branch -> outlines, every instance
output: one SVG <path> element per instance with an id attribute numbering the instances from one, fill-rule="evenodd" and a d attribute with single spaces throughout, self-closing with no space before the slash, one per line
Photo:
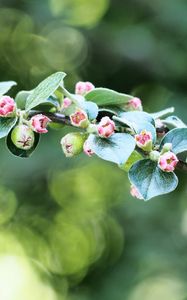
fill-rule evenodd
<path id="1" fill-rule="evenodd" d="M 42 114 L 50 118 L 53 122 L 67 125 L 72 126 L 73 126 L 70 121 L 69 117 L 64 115 L 60 113 L 45 112 L 41 111 L 31 110 L 29 113 L 29 117 L 31 117 L 37 114 Z M 184 162 L 180 160 L 179 161 L 177 165 L 177 169 L 187 172 L 187 163 Z M 169 130 L 167 127 L 163 126 L 164 127 L 158 128 L 156 129 L 157 133 L 161 134 L 162 133 L 166 134 Z"/>

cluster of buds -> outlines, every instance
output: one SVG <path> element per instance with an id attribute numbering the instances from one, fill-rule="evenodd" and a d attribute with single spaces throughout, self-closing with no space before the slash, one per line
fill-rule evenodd
<path id="1" fill-rule="evenodd" d="M 94 89 L 96 87 L 90 82 L 83 82 L 81 81 L 77 83 L 75 87 L 75 93 L 78 95 L 84 96 L 87 93 Z"/>
<path id="2" fill-rule="evenodd" d="M 97 127 L 98 133 L 99 136 L 104 138 L 108 138 L 114 133 L 115 129 L 115 125 L 114 121 L 112 121 L 109 117 L 105 116 L 107 117 L 103 117 L 99 123 Z"/>
<path id="3" fill-rule="evenodd" d="M 16 104 L 14 100 L 10 97 L 5 95 L 0 98 L 0 117 L 11 117 L 15 114 L 16 108 Z"/>
<path id="4" fill-rule="evenodd" d="M 138 147 L 147 152 L 151 151 L 152 149 L 153 142 L 152 141 L 152 136 L 151 132 L 144 130 L 143 130 L 139 133 L 141 134 L 136 134 L 135 136 L 135 140 Z"/>

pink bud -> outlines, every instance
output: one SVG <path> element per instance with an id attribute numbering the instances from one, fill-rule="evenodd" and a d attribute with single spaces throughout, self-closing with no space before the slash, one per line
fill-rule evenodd
<path id="1" fill-rule="evenodd" d="M 14 99 L 10 98 L 12 97 L 6 96 L 2 96 L 0 99 L 0 116 L 3 117 L 10 117 L 13 112 L 14 112 L 16 108 L 16 104 L 14 100 Z"/>
<path id="2" fill-rule="evenodd" d="M 94 153 L 90 147 L 89 148 L 88 141 L 86 140 L 83 146 L 83 149 L 84 153 L 90 157 L 94 154 Z"/>
<path id="3" fill-rule="evenodd" d="M 75 87 L 75 93 L 79 95 L 84 95 L 95 88 L 95 86 L 90 82 L 83 82 L 81 81 L 77 83 Z"/>
<path id="4" fill-rule="evenodd" d="M 78 127 L 85 128 L 89 125 L 88 117 L 85 111 L 81 110 L 82 109 L 77 109 L 74 113 L 70 115 L 71 124 L 74 126 Z"/>
<path id="5" fill-rule="evenodd" d="M 63 102 L 62 109 L 66 109 L 67 108 L 72 104 L 72 100 L 66 97 L 67 98 L 64 98 Z"/>
<path id="6" fill-rule="evenodd" d="M 135 138 L 137 146 L 145 151 L 151 151 L 152 147 L 152 136 L 151 132 L 149 132 L 145 130 L 144 130 L 140 132 L 140 134 L 135 135 Z"/>
<path id="7" fill-rule="evenodd" d="M 131 185 L 130 192 L 132 196 L 141 200 L 143 199 L 143 198 L 136 187 L 133 185 Z"/>
<path id="8" fill-rule="evenodd" d="M 179 160 L 178 159 L 174 153 L 169 151 L 161 155 L 160 156 L 158 161 L 158 165 L 160 169 L 166 172 L 170 172 L 174 171 L 175 168 Z"/>
<path id="9" fill-rule="evenodd" d="M 107 117 L 103 117 L 98 125 L 97 129 L 98 131 L 99 136 L 106 138 L 108 138 L 113 134 L 115 129 L 115 125 L 114 121 L 112 121 L 109 117 L 105 116 Z"/>
<path id="10" fill-rule="evenodd" d="M 142 111 L 142 103 L 140 99 L 136 97 L 135 97 L 131 99 L 130 99 L 127 105 L 127 108 L 131 110 L 135 110 Z"/>
<path id="11" fill-rule="evenodd" d="M 47 117 L 46 116 L 41 114 L 36 114 L 38 115 L 33 116 L 30 121 L 32 128 L 35 132 L 42 133 L 46 133 L 49 131 L 46 128 L 49 122 L 51 122 L 51 120 Z"/>

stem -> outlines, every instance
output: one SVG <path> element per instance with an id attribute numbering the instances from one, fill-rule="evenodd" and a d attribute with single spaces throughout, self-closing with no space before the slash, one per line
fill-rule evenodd
<path id="1" fill-rule="evenodd" d="M 38 114 L 42 114 L 50 118 L 53 122 L 67 125 L 75 127 L 71 124 L 69 117 L 64 115 L 60 113 L 45 112 L 41 111 L 31 110 L 28 115 L 30 118 L 35 115 Z M 177 169 L 187 172 L 187 163 L 183 162 L 184 161 L 179 161 L 177 165 Z M 166 133 L 166 129 L 165 127 L 157 129 L 157 132 L 162 133 Z M 136 149 L 145 157 L 147 157 L 147 153 L 146 153 L 140 150 L 142 149 Z"/>

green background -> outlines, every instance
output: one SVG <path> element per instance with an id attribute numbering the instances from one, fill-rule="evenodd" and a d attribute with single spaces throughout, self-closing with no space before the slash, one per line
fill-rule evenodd
<path id="1" fill-rule="evenodd" d="M 93 158 L 88 158 L 83 154 L 76 158 L 66 159 L 62 153 L 59 141 L 70 128 L 64 128 L 42 136 L 40 145 L 31 158 L 25 159 L 13 157 L 7 150 L 3 139 L 1 143 L 0 186 L 0 300 L 7 300 L 114 300 L 187 300 L 187 177 L 185 173 L 178 173 L 180 183 L 176 191 L 170 194 L 145 202 L 132 198 L 129 193 L 129 185 L 126 173 L 112 164 Z M 46 77 L 56 71 L 63 71 L 67 73 L 65 84 L 72 92 L 78 80 L 88 80 L 98 87 L 102 86 L 138 96 L 142 99 L 145 111 L 154 112 L 169 106 L 175 106 L 177 115 L 187 122 L 186 114 L 187 74 L 187 2 L 180 0 L 159 0 L 155 1 L 143 0 L 47 0 L 0 0 L 0 81 L 11 80 L 17 81 L 18 85 L 12 89 L 10 95 L 14 97 L 18 90 L 30 90 Z"/>

